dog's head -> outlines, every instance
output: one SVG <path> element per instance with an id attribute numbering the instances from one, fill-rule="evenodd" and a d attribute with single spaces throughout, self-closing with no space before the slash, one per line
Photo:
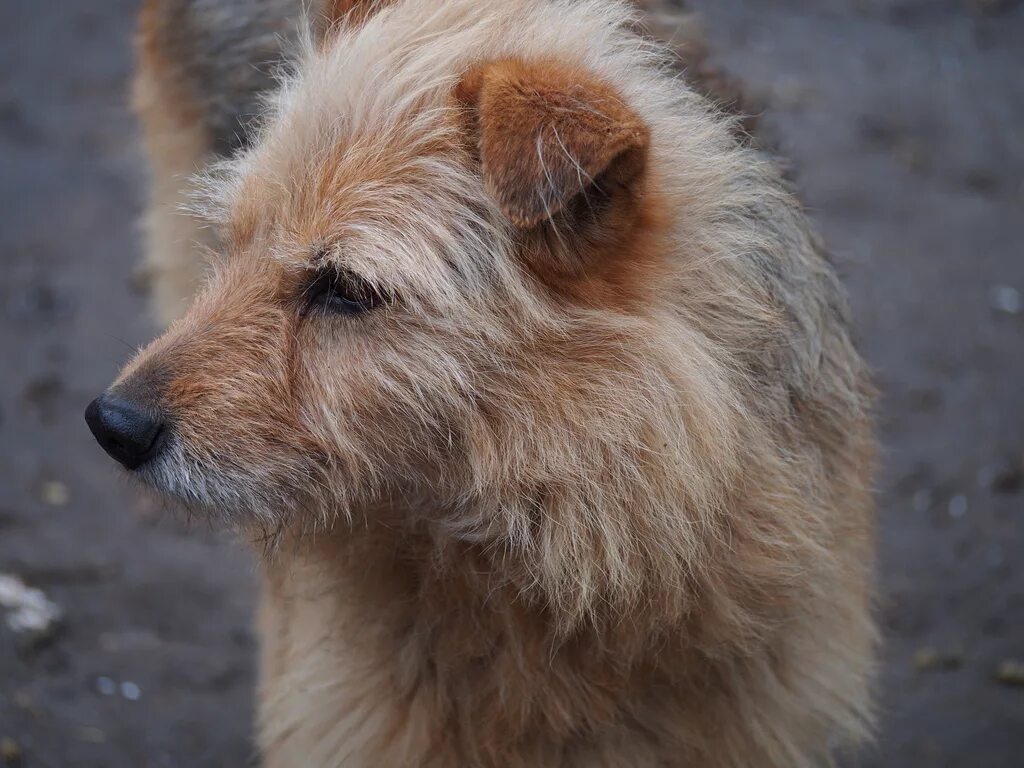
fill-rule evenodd
<path id="1" fill-rule="evenodd" d="M 678 227 L 652 155 L 658 135 L 641 101 L 658 101 L 671 79 L 660 73 L 622 8 L 603 3 L 405 1 L 337 27 L 323 45 L 311 45 L 294 78 L 285 82 L 255 146 L 207 181 L 224 243 L 205 287 L 187 314 L 141 353 L 89 410 L 89 423 L 107 451 L 147 484 L 199 508 L 225 513 L 242 523 L 330 524 L 339 518 L 382 515 L 444 527 L 457 536 L 504 540 L 512 548 L 561 549 L 560 577 L 578 582 L 573 553 L 607 575 L 635 554 L 635 543 L 608 544 L 638 519 L 659 526 L 649 507 L 659 495 L 715 493 L 707 482 L 729 464 L 724 456 L 701 453 L 708 445 L 728 444 L 730 392 L 712 351 L 680 321 L 668 239 L 678 240 Z M 665 478 L 690 470 L 694 476 L 684 490 Z"/>

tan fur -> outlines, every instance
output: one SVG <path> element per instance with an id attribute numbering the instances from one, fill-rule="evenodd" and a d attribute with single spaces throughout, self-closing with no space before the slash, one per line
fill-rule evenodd
<path id="1" fill-rule="evenodd" d="M 219 227 L 220 254 L 195 305 L 127 368 L 116 386 L 149 393 L 174 428 L 163 454 L 136 471 L 143 480 L 203 511 L 225 517 L 264 539 L 260 743 L 267 766 L 812 767 L 868 735 L 875 634 L 870 610 L 872 539 L 870 385 L 851 342 L 841 293 L 803 214 L 765 160 L 733 139 L 733 125 L 667 73 L 661 53 L 635 34 L 630 11 L 612 0 L 398 0 L 340 20 L 323 44 L 306 43 L 253 145 L 205 177 L 203 211 Z M 311 276 L 333 266 L 360 276 L 386 296 L 384 304 L 355 317 L 308 309 Z M 167 147 L 150 142 L 156 164 Z"/>

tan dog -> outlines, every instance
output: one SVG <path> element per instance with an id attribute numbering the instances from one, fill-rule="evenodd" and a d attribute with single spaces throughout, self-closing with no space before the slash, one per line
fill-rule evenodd
<path id="1" fill-rule="evenodd" d="M 237 129 L 264 84 L 260 71 L 240 86 L 232 57 L 254 62 L 266 39 L 229 14 L 235 34 L 205 67 L 203 12 L 254 9 L 243 0 L 151 0 L 144 15 L 139 97 L 155 171 L 151 240 L 163 313 L 186 307 L 197 270 L 193 236 L 167 212 L 185 187 L 179 174 L 200 168 L 217 151 L 234 156 L 206 175 L 204 212 L 217 226 L 204 239 L 216 252 L 207 284 L 193 304 L 89 409 L 90 425 L 105 448 L 149 486 L 265 538 L 260 743 L 268 766 L 811 768 L 866 737 L 875 640 L 871 611 L 872 534 L 870 387 L 852 344 L 842 292 L 803 214 L 767 161 L 734 140 L 730 123 L 671 74 L 662 51 L 637 35 L 629 8 L 612 0 L 412 0 L 330 3 L 335 25 L 305 35 L 294 3 L 256 3 L 283 36 L 301 37 L 295 70 L 272 95 L 268 114 L 251 145 Z"/>

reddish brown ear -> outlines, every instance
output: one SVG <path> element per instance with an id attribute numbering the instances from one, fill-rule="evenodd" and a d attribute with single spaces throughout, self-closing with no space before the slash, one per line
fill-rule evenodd
<path id="1" fill-rule="evenodd" d="M 562 64 L 513 60 L 489 63 L 468 72 L 456 90 L 456 98 L 471 110 L 486 188 L 512 222 L 521 227 L 532 227 L 558 213 L 576 196 L 604 183 L 628 184 L 638 179 L 644 168 L 649 137 L 646 126 L 609 85 L 583 71 Z"/>

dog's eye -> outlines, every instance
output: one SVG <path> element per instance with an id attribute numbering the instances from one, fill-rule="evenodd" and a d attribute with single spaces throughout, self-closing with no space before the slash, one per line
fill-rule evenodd
<path id="1" fill-rule="evenodd" d="M 376 288 L 363 278 L 349 271 L 327 268 L 318 273 L 305 292 L 306 308 L 350 315 L 358 314 L 373 309 L 386 299 Z"/>

